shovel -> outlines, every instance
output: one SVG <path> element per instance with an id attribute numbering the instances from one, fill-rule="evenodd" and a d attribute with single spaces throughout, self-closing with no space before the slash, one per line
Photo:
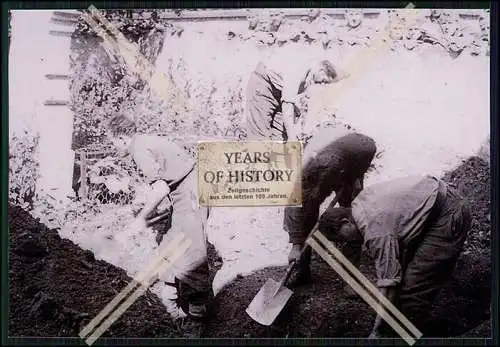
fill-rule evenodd
<path id="1" fill-rule="evenodd" d="M 286 287 L 288 281 L 298 262 L 294 260 L 289 266 L 282 280 L 278 282 L 272 279 L 268 279 L 253 299 L 247 308 L 246 313 L 255 321 L 265 326 L 271 325 L 283 309 L 293 293 L 293 291 Z M 329 205 L 334 207 L 337 203 L 342 191 L 341 189 Z M 300 254 L 299 259 L 303 257 L 304 253 L 310 246 L 305 242 Z M 318 220 L 308 236 L 308 238 L 316 231 L 319 225 L 319 220 Z"/>

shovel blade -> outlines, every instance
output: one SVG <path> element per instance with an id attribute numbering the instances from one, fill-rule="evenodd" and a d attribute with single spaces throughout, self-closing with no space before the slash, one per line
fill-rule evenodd
<path id="1" fill-rule="evenodd" d="M 286 287 L 282 286 L 280 282 L 277 282 L 269 278 L 256 295 L 246 310 L 246 313 L 254 320 L 260 324 L 267 326 L 271 325 L 279 314 L 283 309 L 293 293 L 291 290 Z"/>

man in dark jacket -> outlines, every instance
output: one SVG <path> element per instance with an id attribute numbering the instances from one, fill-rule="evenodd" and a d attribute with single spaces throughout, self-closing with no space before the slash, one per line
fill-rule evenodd
<path id="1" fill-rule="evenodd" d="M 335 139 L 309 156 L 304 165 L 302 179 L 302 207 L 286 207 L 284 214 L 284 228 L 289 234 L 289 239 L 292 246 L 288 261 L 298 261 L 297 271 L 293 274 L 289 283 L 292 286 L 306 283 L 311 280 L 310 271 L 311 250 L 309 247 L 301 259 L 299 255 L 308 235 L 318 220 L 321 205 L 332 192 L 338 193 L 342 190 L 339 202 L 340 206 L 349 207 L 353 199 L 363 188 L 364 176 L 370 166 L 376 152 L 376 146 L 373 138 L 357 133 L 350 133 Z"/>
<path id="2" fill-rule="evenodd" d="M 361 249 L 362 247 L 374 258 L 377 275 L 377 287 L 418 328 L 422 329 L 430 306 L 444 281 L 449 278 L 461 252 L 471 224 L 471 215 L 465 201 L 453 187 L 432 176 L 409 176 L 373 185 L 364 189 L 353 201 L 351 208 L 328 208 L 320 220 L 320 230 L 333 241 L 349 243 Z M 388 325 L 377 316 L 373 328 L 371 337 L 378 337 L 392 333 Z"/>

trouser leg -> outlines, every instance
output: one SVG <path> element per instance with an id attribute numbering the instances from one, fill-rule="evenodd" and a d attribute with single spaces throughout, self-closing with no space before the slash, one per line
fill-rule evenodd
<path id="1" fill-rule="evenodd" d="M 168 242 L 176 233 L 183 232 L 191 241 L 191 245 L 184 255 L 173 265 L 172 271 L 180 286 L 178 295 L 180 299 L 195 304 L 200 304 L 207 301 L 210 296 L 211 287 L 209 281 L 209 274 L 207 250 L 207 243 L 205 231 L 205 227 L 208 216 L 208 210 L 205 208 L 200 208 L 197 203 L 195 189 L 195 177 L 192 172 L 177 188 L 171 195 L 173 203 L 172 224 L 171 228 L 166 237 L 162 242 Z"/>
<path id="2" fill-rule="evenodd" d="M 430 309 L 434 299 L 441 289 L 443 284 L 450 278 L 462 249 L 471 224 L 471 216 L 468 208 L 455 195 L 454 191 L 449 191 L 445 205 L 439 216 L 430 224 L 421 241 L 415 249 L 413 256 L 404 269 L 404 274 L 400 289 L 398 305 L 401 311 L 416 327 L 425 331 Z M 449 312 L 452 313 L 452 307 Z"/>

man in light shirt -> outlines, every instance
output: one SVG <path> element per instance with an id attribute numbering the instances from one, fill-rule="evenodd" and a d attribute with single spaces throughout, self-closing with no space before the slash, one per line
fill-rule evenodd
<path id="1" fill-rule="evenodd" d="M 120 152 L 122 156 L 130 155 L 151 186 L 152 190 L 143 208 L 139 213 L 129 230 L 145 230 L 147 226 L 146 218 L 169 196 L 172 202 L 171 228 L 168 232 L 168 236 L 181 232 L 191 239 L 192 244 L 182 258 L 175 262 L 172 272 L 175 276 L 179 300 L 187 302 L 187 318 L 179 321 L 185 331 L 193 331 L 195 336 L 186 337 L 199 337 L 203 331 L 207 314 L 207 306 L 210 296 L 209 274 L 205 228 L 209 212 L 207 208 L 201 207 L 197 203 L 195 161 L 186 150 L 165 137 L 136 134 L 136 123 L 124 115 L 117 115 L 109 121 L 110 139 Z M 161 278 L 166 282 L 167 278 Z"/>
<path id="2" fill-rule="evenodd" d="M 423 330 L 429 309 L 442 284 L 450 277 L 463 246 L 471 225 L 471 214 L 466 202 L 454 187 L 432 176 L 407 176 L 367 187 L 353 200 L 351 208 L 330 208 L 321 216 L 319 229 L 333 242 L 347 243 L 364 249 L 375 261 L 378 289 L 418 328 Z M 394 335 L 391 328 L 377 315 L 370 337 L 375 338 L 381 336 Z"/>
<path id="3" fill-rule="evenodd" d="M 250 77 L 246 90 L 246 107 L 247 133 L 249 141 L 263 139 L 285 141 L 295 141 L 301 137 L 302 133 L 301 122 L 297 122 L 300 114 L 298 97 L 306 91 L 307 87 L 313 83 L 333 83 L 345 77 L 344 73 L 339 73 L 330 61 L 323 60 L 313 68 L 306 71 L 302 76 L 297 74 L 296 71 L 279 72 L 260 61 Z"/>

